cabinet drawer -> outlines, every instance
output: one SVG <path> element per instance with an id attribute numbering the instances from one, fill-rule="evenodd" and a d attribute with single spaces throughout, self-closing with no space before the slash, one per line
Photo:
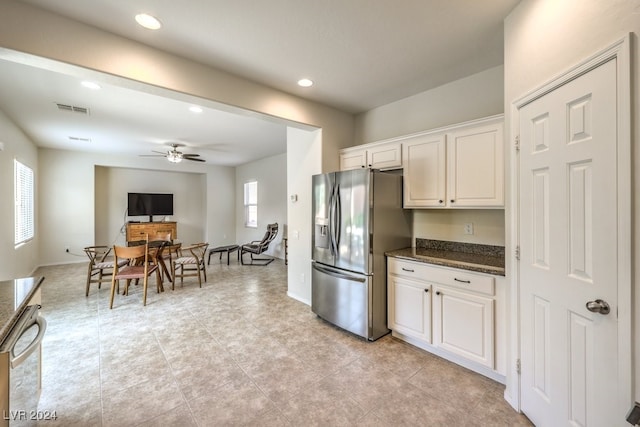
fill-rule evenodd
<path id="1" fill-rule="evenodd" d="M 160 222 L 156 223 L 127 223 L 126 236 L 127 241 L 145 240 L 148 235 L 163 234 L 171 233 L 172 239 L 177 239 L 177 226 L 175 222 Z"/>
<path id="2" fill-rule="evenodd" d="M 433 283 L 437 283 L 457 288 L 492 296 L 495 295 L 494 278 L 489 276 L 480 275 L 453 268 L 434 266 L 422 263 L 389 258 L 388 261 L 388 273 L 403 277 L 406 277 Z"/>

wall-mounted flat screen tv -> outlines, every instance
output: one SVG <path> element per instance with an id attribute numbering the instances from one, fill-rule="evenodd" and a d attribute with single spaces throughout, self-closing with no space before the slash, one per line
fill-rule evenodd
<path id="1" fill-rule="evenodd" d="M 160 216 L 173 215 L 173 194 L 153 193 L 128 193 L 128 216 L 150 216 L 149 220 L 151 223 L 154 215 Z"/>

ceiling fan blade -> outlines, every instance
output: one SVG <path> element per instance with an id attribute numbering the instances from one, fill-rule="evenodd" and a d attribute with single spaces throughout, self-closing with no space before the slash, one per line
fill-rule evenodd
<path id="1" fill-rule="evenodd" d="M 184 157 L 183 155 L 183 159 L 186 160 L 202 162 L 206 162 L 205 161 L 204 159 L 189 157 Z"/>
<path id="2" fill-rule="evenodd" d="M 164 155 L 166 156 L 167 152 L 166 151 L 164 152 L 159 151 L 151 150 L 152 152 Z"/>
<path id="3" fill-rule="evenodd" d="M 139 155 L 139 157 L 165 157 L 167 156 L 163 154 L 161 155 L 162 154 L 159 154 L 155 155 Z"/>
<path id="4" fill-rule="evenodd" d="M 198 157 L 201 155 L 197 154 L 182 154 L 183 158 L 192 157 Z"/>

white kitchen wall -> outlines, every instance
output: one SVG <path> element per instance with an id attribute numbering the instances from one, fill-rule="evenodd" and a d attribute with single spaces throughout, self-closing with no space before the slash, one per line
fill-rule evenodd
<path id="1" fill-rule="evenodd" d="M 353 145 L 357 145 L 436 128 L 465 121 L 503 113 L 503 88 L 504 70 L 501 65 L 456 81 L 451 82 L 435 88 L 377 108 L 358 115 L 355 122 L 355 136 Z"/>
<path id="2" fill-rule="evenodd" d="M 506 131 L 511 127 L 510 109 L 512 102 L 526 93 L 540 86 L 600 50 L 631 33 L 631 51 L 632 123 L 632 170 L 640 171 L 640 151 L 638 147 L 640 132 L 640 121 L 637 116 L 640 109 L 640 51 L 638 41 L 640 30 L 640 3 L 636 0 L 614 0 L 610 1 L 594 0 L 522 0 L 505 21 L 505 93 Z M 639 313 L 640 308 L 640 293 L 637 285 L 640 281 L 640 235 L 640 197 L 634 197 L 632 211 L 633 278 L 634 300 L 631 312 Z M 640 402 L 640 316 L 635 316 L 633 337 L 635 376 L 635 399 Z M 640 173 L 633 173 L 632 193 L 637 195 L 640 188 Z M 507 229 L 507 239 L 509 243 L 511 230 Z M 507 165 L 511 159 L 507 156 Z"/>
<path id="3" fill-rule="evenodd" d="M 287 154 L 281 154 L 245 164 L 236 167 L 236 197 L 235 208 L 237 213 L 235 227 L 236 238 L 238 244 L 248 243 L 254 240 L 261 240 L 265 233 L 267 224 L 278 223 L 279 230 L 275 240 L 270 245 L 266 254 L 284 259 L 284 247 L 281 238 L 286 235 L 288 222 L 287 217 Z M 258 182 L 258 223 L 257 228 L 249 228 L 244 225 L 244 210 L 243 189 L 244 183 L 254 180 Z"/>
<path id="4" fill-rule="evenodd" d="M 36 235 L 34 239 L 16 248 L 14 244 L 14 158 L 33 169 L 36 183 L 36 193 L 39 188 L 39 181 L 37 149 L 33 143 L 4 113 L 0 110 L 0 142 L 4 147 L 0 150 L 0 280 L 6 280 L 30 275 L 37 266 L 39 234 L 40 227 L 38 223 L 39 218 L 36 200 L 36 218 L 35 229 Z"/>
<path id="5" fill-rule="evenodd" d="M 477 209 L 442 210 L 433 209 L 413 209 L 414 237 L 440 240 L 501 246 L 505 245 L 504 210 Z M 464 234 L 464 225 L 469 223 L 473 224 L 473 235 Z"/>
<path id="6" fill-rule="evenodd" d="M 321 154 L 325 140 L 322 129 L 311 132 L 293 128 L 287 128 L 287 147 L 288 159 L 287 166 L 288 196 L 298 196 L 294 202 L 289 197 L 287 214 L 289 223 L 288 231 L 289 243 L 288 284 L 288 295 L 309 305 L 311 304 L 311 268 L 312 186 L 312 175 L 324 172 L 322 168 Z"/>

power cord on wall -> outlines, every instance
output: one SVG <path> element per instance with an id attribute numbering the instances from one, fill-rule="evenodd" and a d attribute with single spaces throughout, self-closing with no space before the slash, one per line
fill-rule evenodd
<path id="1" fill-rule="evenodd" d="M 115 245 L 118 240 L 119 237 L 126 234 L 126 219 L 128 210 L 126 207 L 123 213 L 123 223 L 120 229 L 113 240 L 109 246 L 112 247 Z M 87 255 L 85 254 L 72 252 L 69 247 L 68 245 L 66 248 L 65 246 L 65 253 L 76 257 L 84 257 Z"/>

